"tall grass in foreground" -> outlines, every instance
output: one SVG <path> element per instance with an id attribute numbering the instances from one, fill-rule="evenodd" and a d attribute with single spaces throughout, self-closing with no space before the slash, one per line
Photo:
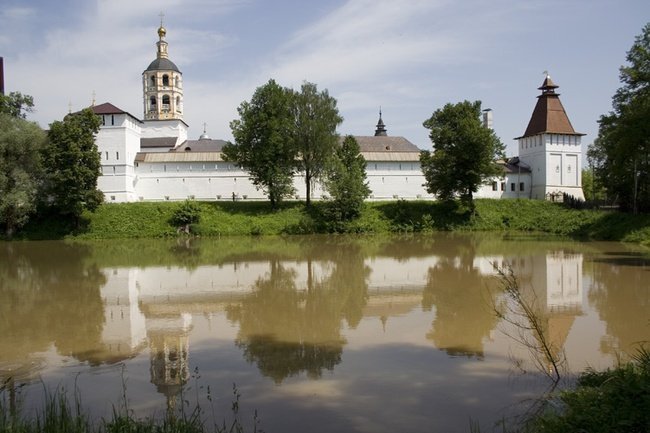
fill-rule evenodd
<path id="1" fill-rule="evenodd" d="M 552 380 L 552 386 L 532 406 L 530 410 L 513 425 L 508 425 L 506 419 L 499 423 L 504 433 L 608 433 L 616 432 L 635 433 L 650 433 L 650 351 L 647 341 L 641 341 L 636 352 L 627 363 L 621 363 L 615 368 L 600 372 L 588 369 L 580 375 L 574 388 L 556 392 L 561 376 L 561 366 L 566 361 L 560 348 L 554 347 L 549 340 L 544 314 L 538 307 L 536 298 L 527 296 L 521 289 L 520 284 L 510 268 L 496 268 L 505 293 L 511 302 L 509 306 L 493 308 L 497 316 L 515 327 L 516 335 L 508 335 L 529 351 L 536 366 Z M 470 432 L 482 431 L 477 423 L 470 420 Z"/>
<path id="2" fill-rule="evenodd" d="M 233 418 L 229 423 L 224 419 L 221 424 L 208 425 L 204 419 L 204 410 L 199 404 L 188 413 L 184 408 L 178 413 L 169 412 L 162 419 L 146 418 L 138 418 L 127 408 L 123 410 L 114 409 L 110 419 L 91 420 L 82 406 L 80 396 L 76 392 L 72 401 L 63 389 L 58 389 L 53 393 L 45 390 L 45 404 L 30 417 L 14 406 L 5 392 L 0 387 L 0 433 L 205 433 L 209 432 L 220 433 L 243 433 L 247 431 L 239 416 L 239 394 L 236 387 L 233 387 L 234 399 L 231 407 Z M 255 412 L 251 432 L 264 432 L 258 428 L 259 420 Z"/>

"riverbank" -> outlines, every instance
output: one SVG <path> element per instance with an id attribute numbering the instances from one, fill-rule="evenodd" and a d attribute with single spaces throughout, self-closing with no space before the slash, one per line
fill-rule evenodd
<path id="1" fill-rule="evenodd" d="M 359 219 L 348 222 L 338 222 L 329 217 L 326 202 L 316 202 L 310 208 L 301 202 L 284 202 L 274 211 L 267 202 L 199 202 L 200 220 L 189 227 L 192 234 L 203 237 L 331 233 L 399 233 L 445 231 L 510 231 L 536 232 L 579 239 L 620 241 L 637 243 L 650 246 L 650 215 L 633 215 L 610 211 L 569 209 L 560 204 L 533 200 L 476 200 L 476 214 L 470 215 L 440 202 L 413 201 L 367 202 Z M 15 239 L 33 240 L 70 238 L 81 239 L 153 238 L 177 236 L 180 232 L 170 222 L 181 202 L 141 202 L 103 205 L 94 213 L 86 213 L 78 225 L 55 218 L 45 218 L 31 222 Z"/>

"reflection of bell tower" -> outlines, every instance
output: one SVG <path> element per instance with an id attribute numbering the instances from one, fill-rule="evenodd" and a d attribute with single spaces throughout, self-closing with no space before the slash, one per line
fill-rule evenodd
<path id="1" fill-rule="evenodd" d="M 169 317 L 148 319 L 148 337 L 150 349 L 150 371 L 151 381 L 156 387 L 157 391 L 166 396 L 168 410 L 173 410 L 176 406 L 176 399 L 189 377 L 189 332 L 191 328 L 191 315 L 185 314 L 174 318 Z"/>
<path id="2" fill-rule="evenodd" d="M 157 57 L 148 67 L 143 73 L 144 117 L 145 120 L 152 120 L 183 119 L 183 101 L 182 74 L 177 67 L 168 57 L 168 44 L 165 39 L 166 31 L 162 24 L 161 18 L 161 24 L 158 30 L 159 41 L 157 43 Z"/>

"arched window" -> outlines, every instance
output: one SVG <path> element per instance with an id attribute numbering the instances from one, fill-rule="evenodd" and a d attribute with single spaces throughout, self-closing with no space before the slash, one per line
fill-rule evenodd
<path id="1" fill-rule="evenodd" d="M 151 87 L 155 87 L 156 85 L 156 79 L 155 75 L 151 75 L 150 79 L 150 83 Z"/>
<path id="2" fill-rule="evenodd" d="M 162 100 L 162 108 L 163 112 L 168 111 L 169 111 L 170 107 L 170 99 L 169 95 L 163 95 Z"/>
<path id="3" fill-rule="evenodd" d="M 176 107 L 176 111 L 180 112 L 181 111 L 180 96 L 177 96 L 176 99 L 175 103 Z"/>
<path id="4" fill-rule="evenodd" d="M 157 103 L 156 98 L 155 96 L 151 96 L 150 99 L 150 108 L 155 111 Z"/>
<path id="5" fill-rule="evenodd" d="M 162 82 L 163 86 L 169 86 L 169 76 L 165 74 L 162 78 Z"/>

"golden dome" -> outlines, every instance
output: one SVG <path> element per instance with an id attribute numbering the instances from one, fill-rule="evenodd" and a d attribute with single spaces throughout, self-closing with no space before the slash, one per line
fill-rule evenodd
<path id="1" fill-rule="evenodd" d="M 161 25 L 158 30 L 158 34 L 160 38 L 164 38 L 166 35 L 166 29 Z"/>

